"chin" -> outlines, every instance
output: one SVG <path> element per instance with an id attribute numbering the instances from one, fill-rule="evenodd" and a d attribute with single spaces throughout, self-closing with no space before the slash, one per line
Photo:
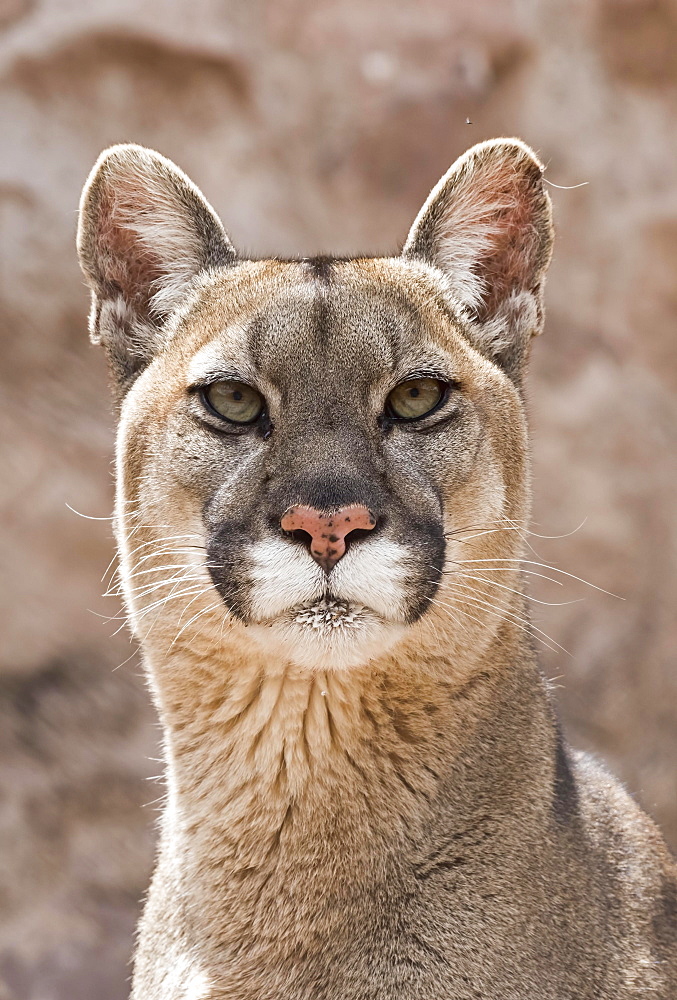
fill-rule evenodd
<path id="1" fill-rule="evenodd" d="M 385 654 L 404 634 L 407 626 L 386 620 L 371 609 L 361 605 L 328 598 L 324 598 L 316 603 L 297 606 L 272 619 L 250 625 L 249 632 L 267 654 L 276 654 L 296 666 L 316 672 L 344 670 L 361 666 Z"/>

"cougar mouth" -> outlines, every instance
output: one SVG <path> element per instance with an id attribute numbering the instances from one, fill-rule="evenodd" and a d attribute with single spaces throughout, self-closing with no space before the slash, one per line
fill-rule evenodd
<path id="1" fill-rule="evenodd" d="M 368 613 L 373 618 L 373 612 L 369 612 L 364 606 L 335 598 L 325 597 L 318 601 L 310 604 L 294 606 L 289 613 L 289 619 L 300 626 L 329 633 L 332 629 L 351 629 L 358 628 L 365 623 L 365 618 Z"/>
<path id="2" fill-rule="evenodd" d="M 329 637 L 333 634 L 337 636 L 352 631 L 356 631 L 368 625 L 387 624 L 387 620 L 374 609 L 363 604 L 325 594 L 321 597 L 304 603 L 295 604 L 284 611 L 268 618 L 259 618 L 254 624 L 298 627 L 305 632 Z"/>
<path id="3" fill-rule="evenodd" d="M 341 669 L 362 664 L 382 653 L 400 637 L 405 626 L 386 619 L 373 609 L 361 603 L 348 601 L 325 594 L 320 598 L 293 605 L 286 611 L 270 619 L 256 622 L 251 630 L 253 634 L 267 649 L 283 649 L 287 658 L 298 666 L 314 669 Z"/>

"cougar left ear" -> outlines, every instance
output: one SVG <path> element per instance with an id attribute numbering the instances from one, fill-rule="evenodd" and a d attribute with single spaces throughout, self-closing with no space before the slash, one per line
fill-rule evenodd
<path id="1" fill-rule="evenodd" d="M 163 345 L 163 322 L 183 300 L 194 277 L 204 269 L 233 263 L 236 254 L 215 212 L 189 178 L 170 161 L 154 151 L 135 145 L 119 145 L 106 150 L 97 161 L 82 192 L 77 242 L 80 263 L 92 293 L 90 328 L 92 341 L 104 345 L 120 396 Z"/>
<path id="2" fill-rule="evenodd" d="M 498 139 L 478 144 L 458 159 L 432 191 L 412 227 L 403 250 L 404 258 L 424 260 L 444 272 L 451 295 L 468 320 L 468 335 L 475 347 L 518 380 L 531 337 L 541 332 L 543 321 L 543 289 L 545 274 L 552 252 L 553 235 L 550 199 L 544 187 L 542 165 L 529 147 L 517 139 Z"/>

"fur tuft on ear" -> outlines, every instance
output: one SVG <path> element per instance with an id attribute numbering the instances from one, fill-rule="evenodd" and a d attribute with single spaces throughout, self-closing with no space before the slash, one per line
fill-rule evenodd
<path id="1" fill-rule="evenodd" d="M 104 345 L 121 394 L 163 345 L 162 326 L 170 314 L 181 304 L 194 277 L 206 268 L 226 266 L 235 260 L 235 252 L 217 216 L 197 187 L 172 162 L 151 150 L 132 144 L 114 146 L 101 154 L 85 185 L 81 199 L 77 243 L 80 264 L 92 292 L 90 331 L 93 342 Z"/>
<path id="2" fill-rule="evenodd" d="M 532 337 L 543 329 L 542 298 L 545 273 L 552 253 L 553 232 L 550 199 L 544 187 L 542 165 L 528 146 L 516 139 L 496 139 L 476 145 L 458 159 L 433 189 L 412 227 L 403 250 L 404 258 L 424 260 L 444 273 L 451 298 L 468 321 L 469 338 L 480 351 L 504 367 L 517 380 Z"/>

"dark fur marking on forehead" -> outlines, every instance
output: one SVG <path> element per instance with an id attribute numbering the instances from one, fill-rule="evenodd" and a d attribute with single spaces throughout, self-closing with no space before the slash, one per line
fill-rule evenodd
<path id="1" fill-rule="evenodd" d="M 260 373 L 262 365 L 261 359 L 262 357 L 261 346 L 267 330 L 267 324 L 264 314 L 259 313 L 250 320 L 247 331 L 250 348 L 250 355 L 253 366 L 256 372 Z"/>
<path id="2" fill-rule="evenodd" d="M 321 255 L 310 258 L 305 258 L 301 261 L 309 270 L 313 276 L 323 283 L 327 284 L 331 281 L 333 270 L 334 258 L 327 255 Z"/>
<path id="3" fill-rule="evenodd" d="M 284 297 L 256 313 L 250 320 L 247 327 L 250 354 L 255 370 L 260 374 L 267 366 L 265 361 L 270 361 L 270 350 L 279 354 L 272 370 L 267 370 L 268 377 L 273 377 L 273 381 L 278 381 L 277 377 L 285 373 L 286 369 L 281 359 L 291 350 L 299 348 L 299 332 L 303 331 L 302 352 L 306 359 L 316 357 L 319 350 L 329 343 L 331 332 L 331 315 L 328 297 L 328 284 L 312 277 L 309 284 L 313 292 L 311 297 L 294 302 L 294 297 Z M 299 310 L 290 323 L 287 310 L 290 306 Z"/>
<path id="4" fill-rule="evenodd" d="M 332 315 L 327 295 L 323 293 L 323 288 L 320 293 L 316 296 L 313 308 L 315 343 L 316 349 L 322 348 L 326 349 L 330 341 L 332 333 Z"/>
<path id="5" fill-rule="evenodd" d="M 425 297 L 423 301 L 407 287 L 405 270 L 402 281 L 381 281 L 377 270 L 367 269 L 361 277 L 343 258 L 323 256 L 297 260 L 270 296 L 249 319 L 246 333 L 254 369 L 280 388 L 301 380 L 301 389 L 316 381 L 331 384 L 352 372 L 351 383 L 356 380 L 361 384 L 399 369 L 410 348 L 433 343 L 440 318 L 461 333 L 461 324 L 441 295 L 429 317 Z M 320 359 L 323 365 L 312 378 L 309 366 Z M 436 299 L 435 288 L 431 285 L 431 300 Z"/>

